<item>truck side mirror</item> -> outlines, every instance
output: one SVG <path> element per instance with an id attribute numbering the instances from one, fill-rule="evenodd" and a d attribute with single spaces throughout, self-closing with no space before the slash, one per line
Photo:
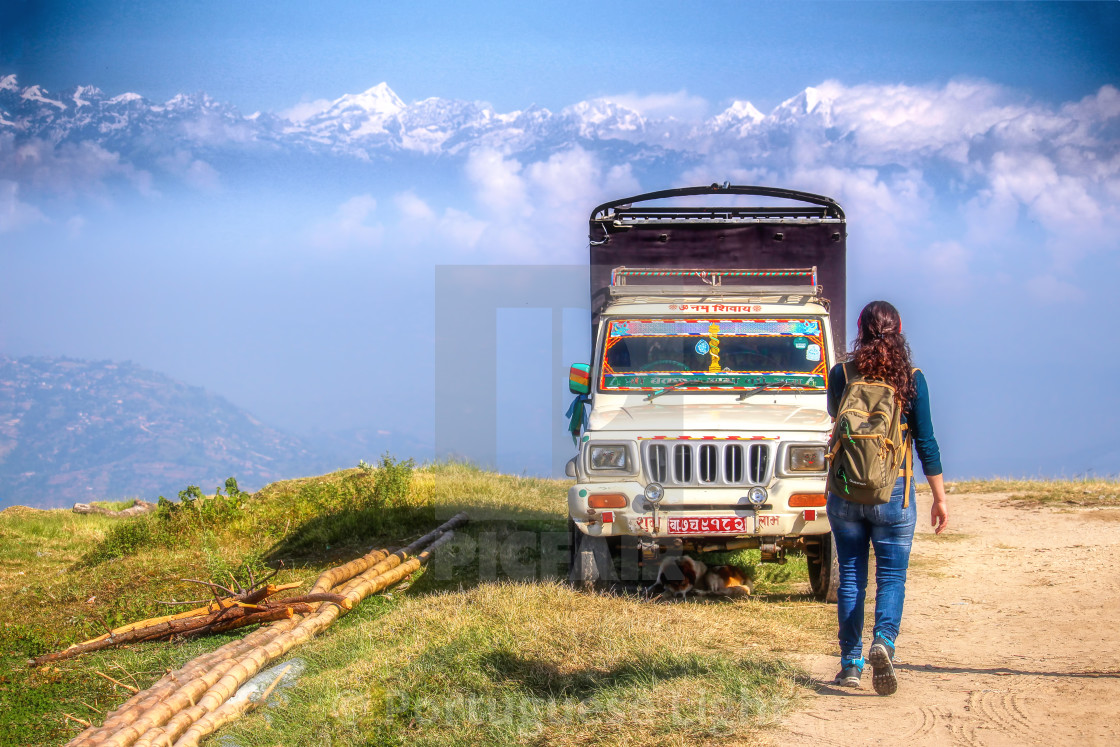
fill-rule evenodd
<path id="1" fill-rule="evenodd" d="M 590 394 L 590 364 L 573 364 L 570 369 L 569 378 L 569 389 L 572 394 Z"/>

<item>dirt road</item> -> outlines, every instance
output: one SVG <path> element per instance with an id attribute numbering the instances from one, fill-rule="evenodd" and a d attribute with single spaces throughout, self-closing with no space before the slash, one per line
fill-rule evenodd
<path id="1" fill-rule="evenodd" d="M 915 541 L 897 661 L 899 691 L 891 697 L 878 697 L 871 687 L 870 667 L 865 673 L 862 689 L 854 691 L 831 686 L 838 665 L 836 658 L 813 656 L 802 661 L 819 686 L 806 708 L 791 715 L 773 736 L 775 744 L 850 745 L 929 745 L 1120 744 L 1120 509 L 1014 507 L 1000 494 L 950 495 L 952 534 L 935 537 L 928 528 L 929 495 L 919 496 L 919 533 Z M 865 647 L 870 640 L 871 608 L 869 603 Z"/>

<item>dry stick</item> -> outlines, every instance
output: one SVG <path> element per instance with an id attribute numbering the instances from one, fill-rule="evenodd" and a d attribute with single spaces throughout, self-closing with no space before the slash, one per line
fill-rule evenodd
<path id="1" fill-rule="evenodd" d="M 128 700 L 107 716 L 101 727 L 84 731 L 68 744 L 76 746 L 100 744 L 116 730 L 132 723 L 143 713 L 180 690 L 189 686 L 198 678 L 211 673 L 214 682 L 236 662 L 241 655 L 291 629 L 299 620 L 283 620 L 252 632 L 244 638 L 228 643 L 208 654 L 201 655 L 177 670 L 171 672 L 150 688 Z"/>
<path id="2" fill-rule="evenodd" d="M 246 713 L 262 706 L 280 681 L 291 668 L 293 664 L 288 664 L 279 674 L 255 702 L 247 698 L 237 703 L 227 702 L 213 712 L 201 718 L 185 732 L 183 736 L 175 743 L 174 747 L 197 747 L 201 740 L 222 726 L 235 720 Z"/>
<path id="3" fill-rule="evenodd" d="M 224 591 L 227 597 L 238 598 L 240 595 L 233 590 L 213 582 L 193 579 L 181 579 L 181 581 L 203 585 L 213 590 Z"/>
<path id="4" fill-rule="evenodd" d="M 99 671 L 95 671 L 95 674 L 133 693 L 139 693 L 139 688 L 121 682 Z"/>
<path id="5" fill-rule="evenodd" d="M 324 606 L 315 614 L 304 619 L 291 631 L 248 653 L 216 683 L 192 706 L 181 711 L 165 722 L 163 727 L 155 727 L 136 738 L 131 735 L 139 724 L 112 737 L 105 743 L 116 747 L 127 747 L 134 742 L 135 747 L 150 747 L 162 744 L 181 735 L 194 723 L 226 702 L 241 685 L 260 670 L 265 664 L 285 654 L 295 646 L 306 642 L 330 625 L 347 609 L 351 608 L 367 596 L 399 581 L 426 563 L 432 552 L 452 538 L 453 532 L 447 531 L 420 555 L 374 578 L 358 577 L 359 583 L 345 595 L 345 602 L 341 605 L 329 604 Z M 457 526 L 466 520 L 461 514 L 447 524 Z M 419 545 L 419 539 L 410 549 Z"/>
<path id="6" fill-rule="evenodd" d="M 79 718 L 72 715 L 68 713 L 63 713 L 65 719 L 71 720 L 88 727 L 92 726 L 90 722 Z"/>
<path id="7" fill-rule="evenodd" d="M 112 666 L 119 669 L 132 680 L 134 684 L 138 686 L 139 684 L 134 674 L 125 669 L 122 665 L 118 663 L 114 663 Z"/>
<path id="8" fill-rule="evenodd" d="M 175 747 L 193 747 L 200 740 L 231 719 L 220 714 L 226 701 L 265 664 L 287 653 L 297 645 L 324 631 L 342 612 L 342 606 L 330 605 L 320 609 L 319 613 L 306 619 L 290 633 L 248 655 L 205 694 L 194 707 L 181 712 L 162 729 L 153 729 L 136 742 L 136 747 L 146 747 L 164 744 L 165 740 L 183 734 L 183 738 L 175 742 Z M 411 575 L 431 558 L 431 554 L 448 541 L 455 532 L 448 531 L 417 556 L 374 578 L 358 577 L 353 589 L 346 594 L 349 609 L 367 597 Z M 190 739 L 185 735 L 189 729 Z"/>

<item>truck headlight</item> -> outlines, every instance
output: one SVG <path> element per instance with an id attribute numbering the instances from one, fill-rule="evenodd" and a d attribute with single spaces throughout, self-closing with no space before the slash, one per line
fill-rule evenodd
<path id="1" fill-rule="evenodd" d="M 826 471 L 825 446 L 789 446 L 787 460 L 788 460 L 787 469 L 791 472 L 821 472 Z"/>
<path id="2" fill-rule="evenodd" d="M 614 444 L 612 445 L 591 445 L 589 455 L 589 462 L 592 470 L 629 470 L 629 450 L 624 444 Z"/>

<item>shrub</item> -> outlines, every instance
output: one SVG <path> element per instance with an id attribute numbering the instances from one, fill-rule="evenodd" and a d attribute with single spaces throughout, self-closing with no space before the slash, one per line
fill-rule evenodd
<path id="1" fill-rule="evenodd" d="M 374 479 L 374 491 L 376 503 L 381 506 L 388 507 L 393 507 L 407 504 L 415 462 L 411 458 L 400 461 L 395 460 L 387 453 L 381 457 Z"/>

